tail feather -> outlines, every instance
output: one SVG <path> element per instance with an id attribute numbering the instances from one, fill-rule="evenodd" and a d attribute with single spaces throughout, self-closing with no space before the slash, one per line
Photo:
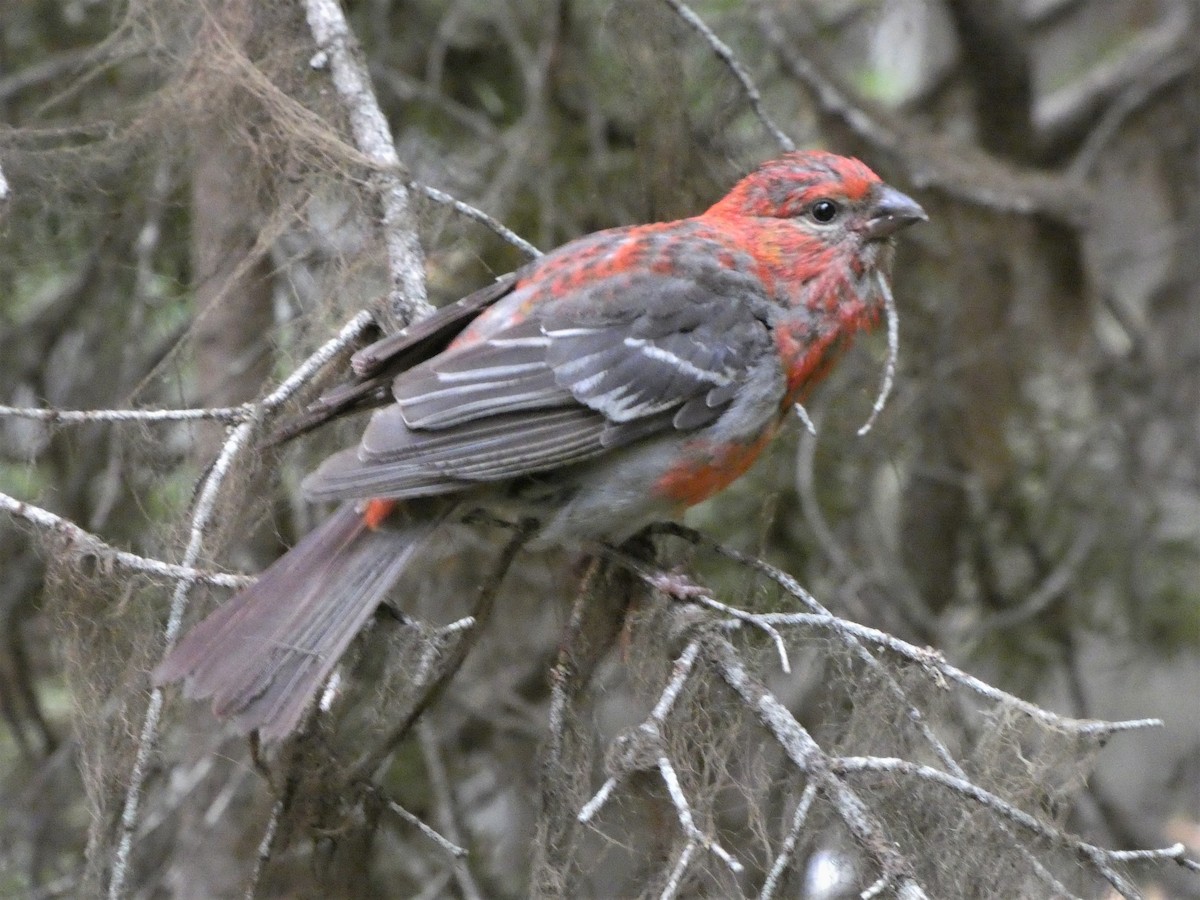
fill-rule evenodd
<path id="1" fill-rule="evenodd" d="M 369 529 L 355 505 L 348 502 L 261 574 L 260 578 L 191 629 L 156 669 L 153 677 L 158 684 L 184 679 L 187 696 L 211 699 L 215 714 L 231 718 L 242 732 L 258 729 L 264 742 L 279 741 L 295 729 L 316 691 L 397 579 L 437 520 L 423 520 L 392 528 Z"/>

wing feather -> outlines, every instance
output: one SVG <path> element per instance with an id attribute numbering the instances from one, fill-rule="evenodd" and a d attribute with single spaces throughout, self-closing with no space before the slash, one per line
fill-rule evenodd
<path id="1" fill-rule="evenodd" d="M 730 408 L 750 370 L 771 355 L 770 305 L 758 280 L 705 258 L 693 279 L 648 272 L 614 275 L 556 301 L 533 306 L 523 321 L 506 308 L 502 327 L 447 350 L 395 378 L 392 388 L 396 403 L 374 414 L 358 450 L 334 455 L 305 482 L 309 495 L 322 499 L 381 496 L 403 498 L 459 491 L 480 483 L 526 475 L 583 462 L 609 450 L 673 430 L 687 433 L 716 421 Z M 518 293 L 527 297 L 526 285 L 518 285 Z"/>

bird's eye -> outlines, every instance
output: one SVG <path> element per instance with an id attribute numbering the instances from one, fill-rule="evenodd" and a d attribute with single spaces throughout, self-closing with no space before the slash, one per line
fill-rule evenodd
<path id="1" fill-rule="evenodd" d="M 822 199 L 814 202 L 809 208 L 809 213 L 813 219 L 819 223 L 825 224 L 833 221 L 838 215 L 840 211 L 838 204 L 831 200 L 826 199 Z"/>

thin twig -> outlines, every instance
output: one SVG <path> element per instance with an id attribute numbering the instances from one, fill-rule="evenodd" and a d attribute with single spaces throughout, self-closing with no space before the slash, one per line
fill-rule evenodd
<path id="1" fill-rule="evenodd" d="M 413 698 L 411 707 L 386 738 L 373 747 L 354 767 L 358 779 L 367 780 L 406 737 L 425 711 L 440 695 L 459 670 L 490 619 L 500 588 L 515 558 L 530 536 L 532 524 L 524 523 L 516 528 L 489 571 L 483 575 L 471 614 L 449 625 L 438 633 L 458 638 L 441 657 L 424 663 L 423 679 L 414 685 L 419 693 Z"/>
<path id="2" fill-rule="evenodd" d="M 791 151 L 796 149 L 795 142 L 778 126 L 765 110 L 760 92 L 749 73 L 736 57 L 731 48 L 721 40 L 703 20 L 689 7 L 680 0 L 664 0 L 679 15 L 681 19 L 700 34 L 717 56 L 727 67 L 741 86 L 754 113 L 784 151 Z"/>
<path id="3" fill-rule="evenodd" d="M 710 539 L 701 533 L 674 523 L 664 523 L 657 530 L 709 548 L 714 552 L 759 572 L 814 612 L 806 613 L 744 613 L 772 626 L 803 625 L 832 631 L 849 647 L 867 654 L 859 657 L 866 663 L 880 665 L 858 642 L 863 641 L 884 647 L 902 657 L 934 670 L 944 677 L 991 701 L 1009 706 L 1058 728 L 1080 734 L 1103 735 L 1164 725 L 1161 720 L 1151 718 L 1118 722 L 1073 719 L 1053 713 L 992 686 L 949 664 L 939 653 L 913 645 L 882 631 L 835 616 L 814 598 L 794 577 L 761 559 L 732 549 Z"/>
<path id="4" fill-rule="evenodd" d="M 673 765 L 668 756 L 662 755 L 656 761 L 658 769 L 676 810 L 678 821 L 689 842 L 702 846 L 721 860 L 736 875 L 744 872 L 744 866 L 720 845 L 704 834 L 696 825 L 688 802 Z"/>
<path id="5" fill-rule="evenodd" d="M 864 850 L 875 860 L 890 883 L 914 898 L 927 896 L 912 874 L 911 866 L 863 800 L 831 768 L 831 760 L 807 731 L 775 696 L 752 675 L 740 659 L 734 647 L 724 637 L 710 636 L 705 641 L 706 656 L 712 660 L 722 678 L 771 733 L 797 769 L 817 782 L 820 790 L 832 804 L 849 832 Z"/>
<path id="6" fill-rule="evenodd" d="M 1113 862 L 1126 862 L 1129 858 L 1114 858 L 1114 852 L 1089 843 L 1044 823 L 1032 815 L 966 779 L 949 774 L 929 766 L 895 758 L 873 757 L 843 757 L 832 761 L 833 770 L 842 774 L 867 772 L 893 774 L 901 773 L 943 787 L 970 799 L 1017 825 L 1046 840 L 1069 847 L 1093 865 L 1109 884 L 1125 898 L 1141 897 L 1137 889 L 1113 869 Z M 1181 845 L 1152 851 L 1142 851 L 1147 859 L 1177 858 L 1184 851 Z"/>
<path id="7" fill-rule="evenodd" d="M 117 549 L 71 521 L 36 505 L 21 501 L 0 492 L 0 509 L 64 539 L 76 556 L 94 556 L 103 563 L 159 577 L 240 589 L 254 580 L 251 576 L 213 572 L 166 562 Z"/>
<path id="8" fill-rule="evenodd" d="M 443 205 L 448 205 L 464 216 L 482 224 L 532 259 L 540 257 L 544 254 L 535 246 L 485 212 L 436 188 L 412 180 L 408 186 L 419 191 L 431 200 Z"/>
<path id="9" fill-rule="evenodd" d="M 313 65 L 327 61 L 335 88 L 346 106 L 355 143 L 359 150 L 377 166 L 374 176 L 382 211 L 382 223 L 390 273 L 389 312 L 405 325 L 429 315 L 433 310 L 426 297 L 423 254 L 412 213 L 409 193 L 388 124 L 380 108 L 348 24 L 337 0 L 305 0 L 306 17 L 319 53 Z"/>
<path id="10" fill-rule="evenodd" d="M 756 615 L 716 600 L 709 591 L 695 584 L 681 585 L 679 577 L 671 574 L 650 571 L 638 561 L 617 551 L 613 551 L 613 555 L 651 587 L 661 592 L 680 599 L 694 602 L 737 619 L 741 622 L 763 631 L 774 643 L 782 671 L 786 674 L 791 674 L 791 667 L 786 645 L 782 637 L 773 626 Z"/>
<path id="11" fill-rule="evenodd" d="M 797 845 L 808 815 L 817 793 L 816 781 L 809 779 L 794 812 L 790 829 L 764 882 L 758 900 L 771 900 L 788 865 Z"/>
<path id="12" fill-rule="evenodd" d="M 465 848 L 447 838 L 394 800 L 388 800 L 386 804 L 388 809 L 398 816 L 414 826 L 423 834 L 447 853 L 457 859 L 465 858 L 469 851 Z"/>
<path id="13" fill-rule="evenodd" d="M 62 410 L 51 408 L 16 407 L 0 405 L 0 418 L 6 417 L 31 419 L 55 425 L 80 424 L 102 422 L 148 422 L 218 421 L 228 423 L 241 423 L 252 417 L 255 411 L 252 403 L 234 407 L 179 409 L 112 409 L 90 410 Z"/>
<path id="14" fill-rule="evenodd" d="M 274 841 L 285 806 L 284 801 L 281 797 L 273 805 L 272 810 L 258 848 L 253 869 L 249 878 L 244 896 L 246 900 L 252 900 L 256 896 L 261 877 L 273 850 Z"/>
<path id="15" fill-rule="evenodd" d="M 423 720 L 415 725 L 425 767 L 428 783 L 435 802 L 439 826 L 449 842 L 460 849 L 464 843 L 458 824 L 453 795 L 447 773 L 441 758 L 440 748 L 436 737 L 428 723 Z M 456 854 L 454 868 L 455 878 L 464 897 L 468 900 L 482 900 L 483 895 L 463 857 Z"/>
<path id="16" fill-rule="evenodd" d="M 692 670 L 700 649 L 700 640 L 692 640 L 673 664 L 672 675 L 646 721 L 640 724 L 633 733 L 636 739 L 660 739 L 662 728 Z M 620 772 L 609 777 L 599 790 L 577 813 L 579 823 L 586 824 L 601 810 L 626 772 Z"/>

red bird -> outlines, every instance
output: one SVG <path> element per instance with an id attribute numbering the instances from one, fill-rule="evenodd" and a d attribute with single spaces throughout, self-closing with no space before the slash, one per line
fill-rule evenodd
<path id="1" fill-rule="evenodd" d="M 359 353 L 353 362 L 361 380 L 325 402 L 302 429 L 334 412 L 380 399 L 380 387 L 390 385 L 389 403 L 372 416 L 358 447 L 331 456 L 304 483 L 310 499 L 344 501 L 338 511 L 184 637 L 154 673 L 158 683 L 184 678 L 189 696 L 211 697 L 215 713 L 270 742 L 289 735 L 343 652 L 440 521 L 481 509 L 538 521 L 537 543 L 620 542 L 651 521 L 672 518 L 723 489 L 751 466 L 794 405 L 826 371 L 854 333 L 878 322 L 897 230 L 927 217 L 921 207 L 856 160 L 821 152 L 794 152 L 762 165 L 702 215 L 679 221 L 607 230 L 570 242 L 490 287 Z M 419 504 L 400 516 L 401 500 L 448 497 L 434 508 Z"/>

